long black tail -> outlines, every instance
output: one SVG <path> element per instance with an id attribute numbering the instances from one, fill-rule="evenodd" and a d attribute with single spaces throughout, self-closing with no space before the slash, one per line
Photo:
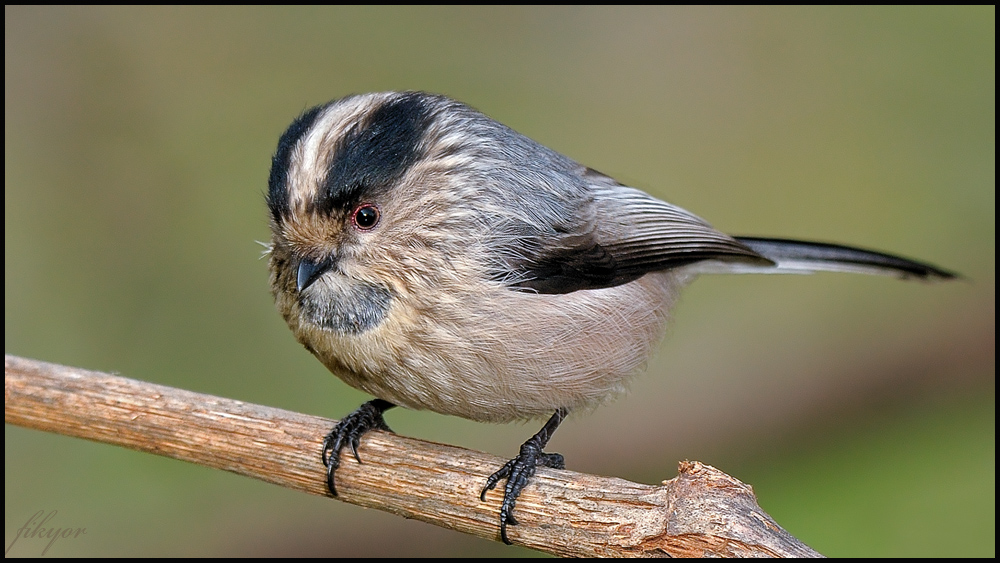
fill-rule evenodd
<path id="1" fill-rule="evenodd" d="M 775 262 L 775 267 L 744 267 L 742 271 L 785 273 L 806 273 L 816 271 L 828 271 L 861 273 L 927 280 L 942 280 L 956 278 L 955 274 L 927 264 L 880 252 L 834 244 L 781 239 L 749 237 L 734 237 L 740 242 L 759 254 Z"/>

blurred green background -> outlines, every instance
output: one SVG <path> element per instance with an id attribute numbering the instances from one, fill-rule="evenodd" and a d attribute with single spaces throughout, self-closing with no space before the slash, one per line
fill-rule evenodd
<path id="1" fill-rule="evenodd" d="M 451 95 L 572 158 L 691 210 L 727 232 L 835 241 L 892 251 L 961 272 L 966 281 L 932 285 L 852 275 L 702 277 L 683 295 L 667 340 L 625 398 L 566 423 L 550 444 L 574 469 L 652 483 L 675 476 L 677 460 L 697 458 L 754 485 L 762 507 L 793 534 L 828 556 L 995 556 L 995 7 L 967 8 L 244 8 L 5 8 L 5 352 L 336 418 L 368 399 L 333 377 L 294 340 L 272 305 L 259 242 L 269 238 L 263 199 L 270 158 L 279 135 L 300 110 L 349 93 L 415 88 Z M 57 542 L 47 555 L 81 556 L 410 555 L 530 555 L 522 550 L 168 459 L 89 442 L 5 426 L 5 542 L 38 510 L 58 510 L 58 526 L 87 528 L 86 536 Z M 510 456 L 541 424 L 491 426 L 428 413 L 393 412 L 386 418 L 398 432 Z M 9 555 L 40 555 L 42 543 L 20 540 Z"/>

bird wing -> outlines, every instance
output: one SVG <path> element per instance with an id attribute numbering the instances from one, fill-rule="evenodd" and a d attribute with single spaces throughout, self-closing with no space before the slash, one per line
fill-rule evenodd
<path id="1" fill-rule="evenodd" d="M 773 262 L 737 240 L 715 229 L 703 220 L 681 208 L 655 198 L 639 190 L 625 186 L 598 172 L 586 168 L 581 174 L 587 186 L 587 197 L 580 198 L 579 204 L 568 217 L 560 217 L 551 221 L 548 227 L 522 240 L 520 257 L 512 266 L 516 273 L 507 279 L 518 280 L 512 286 L 544 293 L 567 293 L 578 290 L 611 287 L 632 281 L 649 272 L 679 267 L 702 261 L 737 262 L 761 267 L 774 266 Z"/>

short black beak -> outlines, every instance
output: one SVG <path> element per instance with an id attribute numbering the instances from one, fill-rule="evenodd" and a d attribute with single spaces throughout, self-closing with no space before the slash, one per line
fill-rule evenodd
<path id="1" fill-rule="evenodd" d="M 297 274 L 297 288 L 300 293 L 314 282 L 320 276 L 327 271 L 333 266 L 334 261 L 331 257 L 318 262 L 303 258 L 299 264 Z"/>

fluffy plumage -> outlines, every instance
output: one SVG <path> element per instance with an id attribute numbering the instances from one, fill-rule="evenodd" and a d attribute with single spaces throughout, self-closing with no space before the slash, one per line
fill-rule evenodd
<path id="1" fill-rule="evenodd" d="M 621 391 L 626 380 L 641 367 L 661 338 L 670 306 L 679 289 L 698 272 L 754 272 L 851 271 L 923 278 L 948 278 L 951 274 L 923 264 L 875 252 L 819 243 L 730 237 L 689 212 L 621 184 L 523 136 L 463 104 L 441 96 L 406 91 L 352 96 L 304 112 L 281 137 L 273 161 L 267 198 L 272 227 L 271 287 L 278 307 L 298 340 L 343 381 L 382 400 L 370 403 L 357 432 L 338 426 L 328 439 L 331 491 L 338 449 L 371 426 L 384 427 L 380 413 L 394 404 L 496 423 L 556 413 L 529 464 L 554 462 L 540 451 L 566 411 L 600 403 Z M 506 524 L 519 488 L 504 504 Z"/>

